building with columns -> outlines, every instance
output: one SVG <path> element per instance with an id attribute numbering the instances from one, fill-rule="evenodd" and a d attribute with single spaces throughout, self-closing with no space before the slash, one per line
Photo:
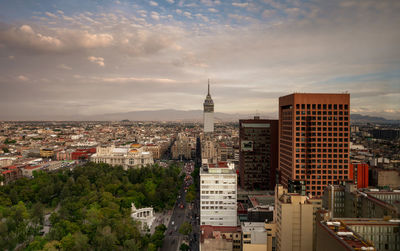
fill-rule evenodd
<path id="1" fill-rule="evenodd" d="M 147 228 L 150 229 L 155 219 L 154 213 L 154 209 L 151 207 L 137 209 L 134 204 L 133 202 L 131 205 L 131 217 L 135 220 L 139 222 L 140 222 L 140 226 L 141 230 L 146 230 Z"/>
<path id="2" fill-rule="evenodd" d="M 137 168 L 145 166 L 154 164 L 153 156 L 151 152 L 144 151 L 143 147 L 139 144 L 132 144 L 131 146 L 119 147 L 115 147 L 114 145 L 110 146 L 98 146 L 96 149 L 96 153 L 91 156 L 91 161 L 97 163 L 106 163 L 111 165 L 116 166 L 120 165 L 126 170 L 130 168 Z"/>

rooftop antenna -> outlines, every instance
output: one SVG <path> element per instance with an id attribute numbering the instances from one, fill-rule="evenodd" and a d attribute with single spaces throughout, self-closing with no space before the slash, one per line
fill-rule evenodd
<path id="1" fill-rule="evenodd" d="M 208 79 L 208 95 L 210 95 L 210 79 Z"/>

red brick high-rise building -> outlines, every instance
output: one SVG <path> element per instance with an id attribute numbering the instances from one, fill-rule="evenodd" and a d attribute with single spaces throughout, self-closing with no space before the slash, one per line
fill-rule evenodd
<path id="1" fill-rule="evenodd" d="M 349 150 L 350 128 L 350 94 L 320 94 L 296 93 L 279 98 L 279 169 L 281 177 L 281 182 L 285 187 L 289 187 L 293 184 L 298 184 L 305 189 L 305 192 L 314 196 L 321 196 L 323 192 L 324 187 L 330 184 L 337 184 L 343 181 L 349 180 Z"/>

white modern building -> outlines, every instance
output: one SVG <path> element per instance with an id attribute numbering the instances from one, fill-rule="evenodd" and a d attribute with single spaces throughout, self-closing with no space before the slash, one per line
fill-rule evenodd
<path id="1" fill-rule="evenodd" d="M 96 149 L 96 154 L 91 155 L 91 161 L 98 163 L 106 163 L 115 166 L 121 165 L 124 169 L 140 167 L 153 164 L 154 162 L 151 152 L 143 151 L 143 148 L 139 144 L 134 144 L 130 146 L 116 148 L 114 145 L 105 147 L 99 146 Z"/>
<path id="2" fill-rule="evenodd" d="M 210 85 L 208 82 L 208 93 L 205 100 L 203 105 L 204 107 L 203 117 L 204 127 L 204 133 L 210 133 L 214 132 L 214 104 L 210 94 Z"/>
<path id="3" fill-rule="evenodd" d="M 226 162 L 220 162 L 216 164 L 207 164 L 202 167 L 200 171 L 200 225 L 221 226 L 230 226 L 237 227 L 237 176 L 233 164 L 231 165 Z"/>

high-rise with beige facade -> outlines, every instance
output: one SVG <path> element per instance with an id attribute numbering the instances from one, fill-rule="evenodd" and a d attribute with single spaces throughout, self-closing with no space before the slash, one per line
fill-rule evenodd
<path id="1" fill-rule="evenodd" d="M 350 128 L 350 94 L 321 94 L 296 93 L 279 98 L 279 169 L 281 177 L 281 182 L 286 188 L 292 183 L 299 183 L 304 186 L 307 193 L 316 196 L 321 196 L 324 188 L 330 184 L 338 184 L 349 179 L 349 150 Z"/>
<path id="2" fill-rule="evenodd" d="M 275 212 L 274 219 L 276 223 L 276 242 L 277 250 L 284 251 L 309 251 L 315 249 L 314 240 L 316 235 L 315 214 L 316 211 L 321 208 L 322 203 L 320 199 L 311 199 L 306 196 L 303 196 L 298 194 L 290 193 L 281 185 L 277 185 L 275 191 Z"/>

